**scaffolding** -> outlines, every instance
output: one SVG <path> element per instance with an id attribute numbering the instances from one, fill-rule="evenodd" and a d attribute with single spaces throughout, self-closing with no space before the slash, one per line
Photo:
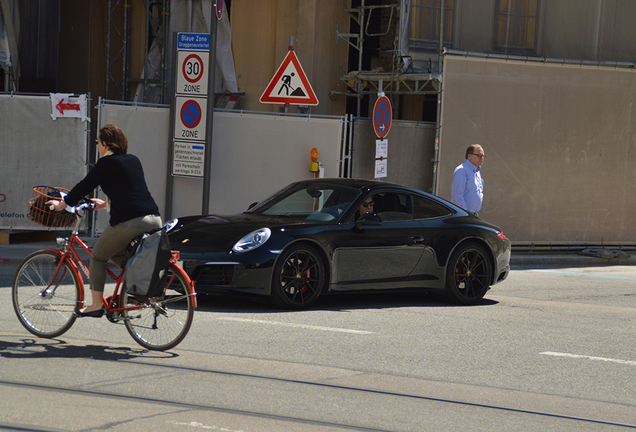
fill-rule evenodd
<path id="1" fill-rule="evenodd" d="M 166 67 L 167 57 L 165 46 L 168 30 L 169 0 L 142 0 L 134 1 L 135 5 L 143 4 L 145 9 L 144 54 L 143 78 L 132 78 L 131 73 L 131 30 L 132 22 L 131 18 L 133 0 L 108 0 L 107 59 L 107 66 L 105 95 L 106 99 L 126 101 L 130 99 L 130 84 L 141 84 L 145 90 L 153 87 L 159 89 L 159 100 L 147 101 L 148 90 L 143 92 L 143 102 L 167 103 L 168 80 Z M 161 57 L 159 71 L 154 65 L 150 58 L 153 54 Z M 121 67 L 121 79 L 116 71 L 117 67 Z"/>
<path id="2" fill-rule="evenodd" d="M 417 72 L 412 70 L 412 62 L 409 56 L 403 55 L 401 51 L 403 28 L 407 23 L 402 19 L 403 1 L 399 0 L 392 4 L 372 5 L 367 5 L 365 0 L 360 0 L 360 6 L 352 7 L 353 0 L 344 0 L 344 10 L 358 25 L 359 29 L 358 33 L 341 33 L 337 28 L 337 38 L 346 42 L 358 52 L 358 66 L 356 71 L 351 71 L 341 76 L 340 80 L 346 84 L 349 92 L 330 91 L 332 96 L 340 95 L 357 98 L 357 117 L 361 116 L 361 101 L 364 96 L 374 96 L 381 92 L 390 95 L 437 95 L 439 91 L 440 74 L 428 72 Z M 377 36 L 383 38 L 393 38 L 389 45 L 393 48 L 385 52 L 390 55 L 391 61 L 390 71 L 380 70 L 363 71 L 363 54 L 365 38 Z M 370 26 L 372 14 L 377 11 L 388 17 L 385 31 L 376 33 L 370 32 Z"/>

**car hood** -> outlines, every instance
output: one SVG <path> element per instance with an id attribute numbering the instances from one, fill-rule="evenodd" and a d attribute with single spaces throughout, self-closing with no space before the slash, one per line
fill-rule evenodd
<path id="1" fill-rule="evenodd" d="M 320 223 L 284 217 L 265 216 L 243 213 L 244 214 L 193 216 L 179 218 L 179 222 L 169 233 L 171 248 L 185 253 L 229 252 L 239 239 L 255 230 L 266 227 L 270 228 L 274 232 L 283 228 L 287 229 L 299 226 L 315 225 Z"/>

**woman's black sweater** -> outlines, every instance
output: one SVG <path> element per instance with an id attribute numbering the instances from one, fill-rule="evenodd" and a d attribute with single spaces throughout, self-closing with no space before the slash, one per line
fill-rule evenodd
<path id="1" fill-rule="evenodd" d="M 115 225 L 144 215 L 159 215 L 159 210 L 147 187 L 141 163 L 136 156 L 129 154 L 113 154 L 100 158 L 84 179 L 75 186 L 64 199 L 67 204 L 72 206 L 77 205 L 82 198 L 91 193 L 99 185 L 110 200 L 110 225 Z"/>

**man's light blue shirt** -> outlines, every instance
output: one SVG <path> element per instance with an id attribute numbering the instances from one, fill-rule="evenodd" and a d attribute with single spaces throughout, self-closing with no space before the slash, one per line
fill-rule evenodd
<path id="1" fill-rule="evenodd" d="M 483 181 L 480 172 L 480 167 L 477 167 L 467 159 L 464 163 L 457 166 L 454 172 L 451 193 L 451 202 L 471 212 L 476 213 L 481 209 L 483 198 Z"/>

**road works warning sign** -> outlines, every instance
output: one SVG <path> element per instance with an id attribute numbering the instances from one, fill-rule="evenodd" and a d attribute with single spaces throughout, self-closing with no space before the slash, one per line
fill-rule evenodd
<path id="1" fill-rule="evenodd" d="M 294 51 L 291 48 L 262 95 L 260 99 L 260 103 L 284 104 L 295 105 L 306 105 L 315 106 L 319 104 L 318 100 Z"/>

